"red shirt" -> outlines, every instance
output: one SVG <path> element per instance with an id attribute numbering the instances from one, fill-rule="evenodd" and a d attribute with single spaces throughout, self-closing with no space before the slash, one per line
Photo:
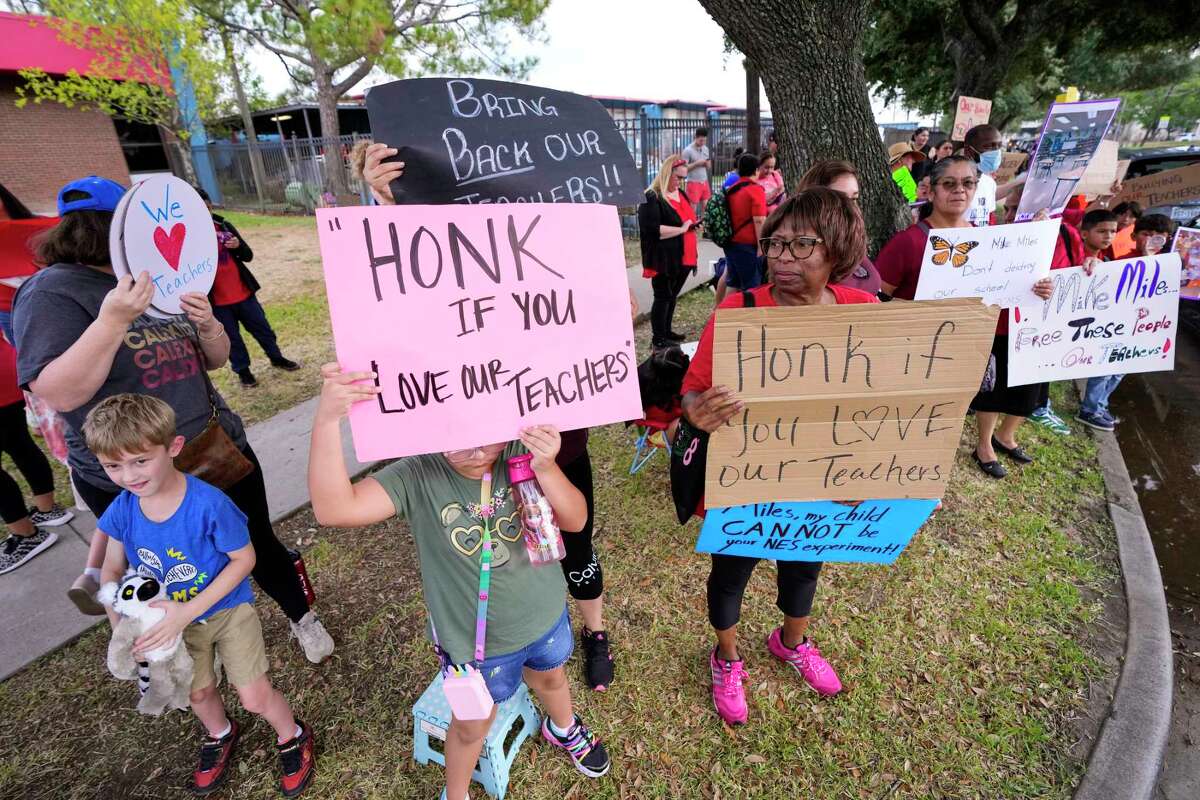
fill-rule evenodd
<path id="1" fill-rule="evenodd" d="M 682 265 L 686 267 L 696 267 L 698 258 L 697 247 L 697 237 L 694 227 L 683 234 L 683 243 L 684 247 Z M 683 192 L 679 192 L 675 201 L 668 200 L 669 204 L 680 216 L 683 222 L 691 221 L 696 223 L 696 217 L 694 209 L 688 198 Z"/>
<path id="2" fill-rule="evenodd" d="M 56 218 L 46 218 L 37 217 L 22 220 L 0 219 L 0 278 L 11 278 L 32 276 L 37 270 L 31 245 L 33 237 L 57 225 L 60 220 Z M 0 311 L 11 311 L 16 288 L 0 283 Z"/>
<path id="3" fill-rule="evenodd" d="M 24 395 L 17 383 L 16 352 L 12 345 L 4 337 L 0 335 L 0 406 L 7 406 L 24 400 Z"/>
<path id="4" fill-rule="evenodd" d="M 920 224 L 916 223 L 897 233 L 883 247 L 875 260 L 875 266 L 882 281 L 895 287 L 892 296 L 898 299 L 910 300 L 914 299 L 927 240 L 927 232 Z"/>
<path id="5" fill-rule="evenodd" d="M 681 388 L 681 396 L 692 392 L 702 392 L 712 387 L 712 354 L 716 313 L 710 316 L 700 339 L 697 351 L 691 362 Z M 860 290 L 845 286 L 829 284 L 828 288 L 833 292 L 836 304 L 879 303 L 878 298 Z M 778 307 L 771 293 L 773 285 L 767 284 L 751 290 L 757 307 Z M 740 308 L 744 306 L 742 292 L 731 292 L 718 308 Z"/>
<path id="6" fill-rule="evenodd" d="M 766 217 L 768 213 L 764 188 L 749 178 L 742 178 L 733 186 L 742 186 L 728 199 L 732 226 L 735 232 L 732 237 L 732 243 L 757 245 L 757 236 L 753 222 L 753 217 Z M 735 187 L 731 186 L 726 192 L 730 191 Z"/>
<path id="7" fill-rule="evenodd" d="M 230 252 L 218 237 L 218 262 L 217 271 L 211 292 L 211 303 L 216 306 L 224 306 L 239 303 L 249 298 L 252 293 L 242 280 L 237 265 Z"/>

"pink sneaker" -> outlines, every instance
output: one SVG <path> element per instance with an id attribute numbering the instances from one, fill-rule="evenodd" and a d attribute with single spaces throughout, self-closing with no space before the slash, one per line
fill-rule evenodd
<path id="1" fill-rule="evenodd" d="M 782 628 L 776 628 L 769 636 L 767 640 L 768 649 L 774 657 L 791 665 L 813 689 L 822 695 L 829 696 L 839 693 L 842 687 L 839 678 L 831 666 L 821 655 L 814 643 L 809 639 L 794 649 L 789 649 L 783 644 L 781 636 Z"/>
<path id="2" fill-rule="evenodd" d="M 722 719 L 730 725 L 747 723 L 748 711 L 742 681 L 747 676 L 742 661 L 727 661 L 717 658 L 717 651 L 715 647 L 710 654 L 710 665 L 712 680 L 712 695 L 715 708 Z"/>

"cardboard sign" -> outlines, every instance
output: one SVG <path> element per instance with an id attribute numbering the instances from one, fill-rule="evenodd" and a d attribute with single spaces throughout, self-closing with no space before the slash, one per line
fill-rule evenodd
<path id="1" fill-rule="evenodd" d="M 715 509 L 707 513 L 696 546 L 696 552 L 712 553 L 787 561 L 818 561 L 890 564 L 894 562 L 936 507 L 938 501 L 931 499 L 895 499 L 864 502 L 855 507 L 832 502 L 788 503 L 767 503 Z"/>
<path id="2" fill-rule="evenodd" d="M 1115 207 L 1119 202 L 1136 201 L 1146 209 L 1179 203 L 1200 198 L 1200 164 L 1195 164 L 1128 180 L 1123 183 L 1121 194 L 1110 204 Z"/>
<path id="3" fill-rule="evenodd" d="M 212 218 L 203 200 L 187 182 L 170 175 L 154 175 L 138 183 L 124 195 L 115 212 L 110 231 L 110 250 L 114 271 L 118 278 L 130 273 L 135 277 L 146 270 L 155 286 L 150 313 L 160 317 L 181 314 L 180 297 L 187 292 L 208 293 L 217 275 L 217 240 Z"/>
<path id="4" fill-rule="evenodd" d="M 0 278 L 11 278 L 33 275 L 37 269 L 31 241 L 35 236 L 54 227 L 60 222 L 59 218 L 34 217 L 20 220 L 0 220 Z"/>
<path id="5" fill-rule="evenodd" d="M 976 98 L 965 96 L 960 96 L 957 103 L 956 114 L 951 139 L 958 142 L 964 141 L 966 133 L 975 126 L 986 124 L 990 118 L 990 113 L 992 106 L 992 100 Z"/>
<path id="6" fill-rule="evenodd" d="M 1073 194 L 1081 194 L 1091 197 L 1111 194 L 1114 181 L 1118 180 L 1117 174 L 1118 168 L 1118 142 L 1106 139 L 1101 142 L 1074 190 Z"/>
<path id="7" fill-rule="evenodd" d="M 1001 165 L 993 176 L 998 186 L 1003 186 L 1015 178 L 1020 168 L 1028 159 L 1028 155 L 1021 152 L 1005 152 L 1002 156 Z"/>
<path id="8" fill-rule="evenodd" d="M 1008 384 L 1014 386 L 1058 380 L 1173 369 L 1178 323 L 1180 260 L 1176 253 L 1102 263 L 1090 277 L 1079 267 L 1053 271 L 1054 293 L 1049 300 L 1011 309 L 1009 343 Z"/>
<path id="9" fill-rule="evenodd" d="M 514 439 L 525 425 L 552 424 L 564 431 L 642 416 L 621 236 L 615 207 L 598 205 L 507 204 L 479 206 L 401 206 L 318 209 L 317 222 L 336 351 L 343 370 L 376 372 L 383 391 L 376 402 L 358 404 L 349 412 L 357 458 L 363 461 L 466 448 Z"/>
<path id="10" fill-rule="evenodd" d="M 716 318 L 713 383 L 734 389 L 746 408 L 710 436 L 704 496 L 707 508 L 775 501 L 839 500 L 941 497 L 950 475 L 968 402 L 977 393 L 990 353 L 998 310 L 972 299 L 940 301 L 719 310 Z"/>
<path id="11" fill-rule="evenodd" d="M 1181 280 L 1180 295 L 1181 299 L 1194 300 L 1200 300 L 1200 229 L 1194 228 L 1180 227 L 1177 231 L 1170 251 L 1180 256 L 1181 264 Z"/>
<path id="12" fill-rule="evenodd" d="M 1121 103 L 1120 98 L 1079 102 L 1055 103 L 1050 106 L 1035 153 L 1032 158 L 1015 220 L 1019 222 L 1031 219 L 1044 208 L 1053 216 L 1060 215 L 1071 196 L 1078 193 L 1076 186 L 1084 176 L 1093 157 L 1103 141 Z"/>
<path id="13" fill-rule="evenodd" d="M 917 300 L 971 297 L 981 298 L 984 303 L 1004 308 L 1038 300 L 1032 289 L 1035 282 L 1049 274 L 1060 223 L 1052 220 L 1031 223 L 932 230 L 928 236 L 915 295 Z"/>
<path id="14" fill-rule="evenodd" d="M 623 138 L 619 135 L 611 117 L 596 100 L 581 95 L 517 83 L 471 78 L 428 78 L 396 81 L 369 89 L 365 98 L 374 139 L 398 147 L 397 160 L 406 163 L 404 175 L 390 186 L 398 204 L 529 202 L 635 205 L 643 201 L 644 186 Z"/>

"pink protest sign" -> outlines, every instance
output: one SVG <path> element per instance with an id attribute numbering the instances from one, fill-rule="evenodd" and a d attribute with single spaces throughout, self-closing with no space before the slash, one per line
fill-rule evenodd
<path id="1" fill-rule="evenodd" d="M 110 248 L 114 270 L 118 277 L 131 273 L 135 277 L 146 270 L 155 287 L 151 310 L 162 316 L 181 314 L 180 297 L 187 292 L 208 293 L 215 279 L 217 267 L 217 239 L 212 219 L 202 198 L 187 182 L 170 175 L 155 175 L 134 185 L 123 197 L 115 213 L 110 232 Z"/>
<path id="2" fill-rule="evenodd" d="M 641 410 L 622 240 L 615 207 L 590 204 L 492 204 L 334 208 L 317 210 L 318 229 L 337 356 L 345 371 L 376 371 L 382 392 L 376 402 L 359 403 L 349 413 L 356 453 L 360 462 L 464 448 L 514 439 L 523 426 L 548 423 L 567 430 L 638 418 Z"/>

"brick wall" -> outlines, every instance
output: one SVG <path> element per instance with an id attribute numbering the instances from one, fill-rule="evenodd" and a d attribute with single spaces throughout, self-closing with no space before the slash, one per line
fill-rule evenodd
<path id="1" fill-rule="evenodd" d="M 53 103 L 30 104 L 17 109 L 15 88 L 21 78 L 14 75 L 0 75 L 0 181 L 35 213 L 53 213 L 58 189 L 71 180 L 91 174 L 103 176 L 128 185 L 130 177 L 112 120 L 99 112 L 83 111 Z"/>

